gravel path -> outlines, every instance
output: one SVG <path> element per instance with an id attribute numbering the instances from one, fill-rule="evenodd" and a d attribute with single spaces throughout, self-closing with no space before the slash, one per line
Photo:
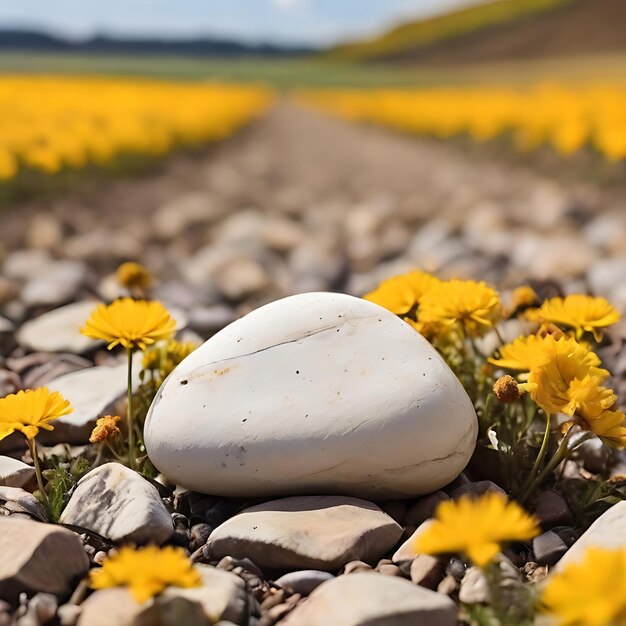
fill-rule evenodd
<path id="1" fill-rule="evenodd" d="M 380 276 L 417 265 L 449 275 L 479 276 L 504 286 L 518 284 L 528 277 L 576 280 L 590 268 L 601 266 L 593 290 L 604 292 L 626 261 L 608 263 L 602 259 L 626 254 L 626 215 L 623 210 L 623 189 L 555 179 L 512 159 L 496 159 L 492 152 L 397 135 L 384 130 L 349 124 L 281 102 L 269 115 L 233 139 L 200 155 L 173 156 L 156 171 L 139 177 L 93 184 L 49 200 L 40 200 L 16 206 L 0 215 L 3 251 L 38 248 L 49 251 L 53 257 L 84 261 L 99 279 L 128 258 L 142 260 L 162 279 L 203 288 L 193 299 L 203 306 L 225 300 L 244 309 L 279 295 L 309 289 L 340 289 L 358 293 L 370 287 Z M 611 295 L 626 304 L 626 292 Z"/>

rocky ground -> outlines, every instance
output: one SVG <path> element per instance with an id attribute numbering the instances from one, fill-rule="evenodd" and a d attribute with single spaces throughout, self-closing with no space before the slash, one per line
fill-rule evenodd
<path id="1" fill-rule="evenodd" d="M 285 295 L 314 290 L 362 294 L 388 275 L 418 267 L 449 276 L 481 278 L 506 289 L 531 280 L 542 289 L 582 290 L 605 296 L 622 309 L 626 308 L 626 195 L 621 188 L 556 178 L 513 159 L 502 160 L 454 145 L 402 137 L 377 129 L 354 126 L 282 103 L 264 120 L 203 155 L 173 156 L 155 172 L 137 178 L 90 184 L 70 192 L 9 207 L 0 214 L 0 346 L 0 396 L 20 388 L 48 385 L 70 397 L 76 409 L 42 442 L 61 455 L 67 443 L 81 450 L 97 416 L 112 411 L 125 393 L 124 366 L 76 331 L 90 313 L 95 298 L 113 299 L 119 292 L 112 274 L 121 261 L 141 260 L 156 277 L 152 295 L 174 311 L 186 337 L 205 339 L 252 308 Z M 45 516 L 33 494 L 33 469 L 21 463 L 16 439 L 8 438 L 0 444 L 0 511 L 9 517 L 0 519 L 0 625 L 75 624 L 152 623 L 112 590 L 87 596 L 86 586 L 73 584 L 117 542 L 170 541 L 187 549 L 197 563 L 217 565 L 203 570 L 207 583 L 197 598 L 206 611 L 189 624 L 207 624 L 207 613 L 226 624 L 293 625 L 385 623 L 455 623 L 456 610 L 446 596 L 472 603 L 485 598 L 485 580 L 458 560 L 408 555 L 405 542 L 443 499 L 500 488 L 465 474 L 443 490 L 421 498 L 371 503 L 348 497 L 322 497 L 306 512 L 291 498 L 280 502 L 293 518 L 265 521 L 278 510 L 275 502 L 207 496 L 178 489 L 163 479 L 150 483 L 121 465 L 103 465 L 74 491 L 60 522 L 82 533 L 29 521 Z M 507 554 L 530 580 L 542 576 L 577 539 L 566 503 L 556 492 L 545 491 L 536 506 L 545 532 L 524 553 Z M 626 328 L 618 326 L 603 354 L 624 396 Z M 583 461 L 587 473 L 612 463 L 621 471 L 621 460 L 590 445 Z M 328 579 L 335 581 L 308 603 L 302 600 Z M 348 593 L 362 599 L 351 609 L 344 600 Z M 253 532 L 261 519 L 268 527 L 262 538 Z"/>

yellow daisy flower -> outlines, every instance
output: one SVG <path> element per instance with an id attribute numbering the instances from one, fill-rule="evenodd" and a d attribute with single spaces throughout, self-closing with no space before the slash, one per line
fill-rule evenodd
<path id="1" fill-rule="evenodd" d="M 116 272 L 116 276 L 119 283 L 124 287 L 132 291 L 136 289 L 143 291 L 149 288 L 152 282 L 152 277 L 149 271 L 144 266 L 139 263 L 130 261 L 124 263 L 119 266 Z"/>
<path id="2" fill-rule="evenodd" d="M 549 577 L 541 598 L 541 609 L 555 620 L 556 626 L 603 626 L 612 625 L 617 626 L 626 624 L 626 548 L 612 550 L 598 547 L 590 547 L 586 551 L 581 561 L 569 563 L 561 570 Z"/>
<path id="3" fill-rule="evenodd" d="M 447 500 L 438 505 L 433 522 L 417 538 L 413 547 L 416 553 L 432 554 L 443 553 L 464 553 L 476 566 L 483 567 L 493 560 L 500 550 L 503 542 L 529 540 L 540 533 L 538 521 L 527 513 L 516 503 L 508 500 L 504 495 L 497 493 L 488 493 L 477 499 L 464 495 L 457 501 Z"/>
<path id="4" fill-rule="evenodd" d="M 115 587 L 127 587 L 137 602 L 142 603 L 157 595 L 170 586 L 186 588 L 197 587 L 201 585 L 201 578 L 199 572 L 193 566 L 183 549 L 170 546 L 162 548 L 154 546 L 148 546 L 143 548 L 135 549 L 128 547 L 121 548 L 117 554 L 105 560 L 101 568 L 91 571 L 90 576 L 91 588 L 100 589 Z"/>
<path id="5" fill-rule="evenodd" d="M 119 344 L 128 349 L 138 348 L 142 350 L 159 340 L 168 338 L 175 332 L 175 322 L 162 304 L 156 301 L 135 300 L 131 298 L 120 298 L 109 305 L 99 304 L 91 315 L 80 333 L 95 339 L 108 341 L 108 350 Z"/>
<path id="6" fill-rule="evenodd" d="M 489 331 L 502 316 L 502 308 L 498 293 L 484 282 L 456 280 L 441 281 L 429 289 L 421 298 L 418 314 L 418 321 L 427 326 L 431 324 L 440 324 L 446 327 L 460 326 L 463 331 L 471 336 L 480 336 Z"/>
<path id="7" fill-rule="evenodd" d="M 521 337 L 499 348 L 500 358 L 488 358 L 489 362 L 501 368 L 527 372 L 549 361 L 555 353 L 571 355 L 588 368 L 589 372 L 602 377 L 607 377 L 609 373 L 599 367 L 601 362 L 598 356 L 586 346 L 578 342 L 574 338 L 566 337 L 557 338 L 551 334 L 543 336 L 533 335 Z"/>
<path id="8" fill-rule="evenodd" d="M 72 412 L 72 408 L 69 402 L 58 392 L 50 392 L 46 387 L 33 390 L 22 390 L 0 399 L 0 441 L 15 431 L 20 431 L 30 440 L 34 439 L 41 429 L 54 430 L 50 422 Z"/>
<path id="9" fill-rule="evenodd" d="M 590 332 L 598 342 L 602 337 L 602 329 L 618 322 L 620 318 L 619 313 L 606 299 L 579 294 L 573 294 L 564 298 L 556 297 L 545 301 L 540 308 L 528 311 L 527 317 L 534 321 L 551 322 L 573 328 L 578 339 L 585 332 Z"/>
<path id="10" fill-rule="evenodd" d="M 397 315 L 405 315 L 413 308 L 418 305 L 425 292 L 440 281 L 437 278 L 425 272 L 417 270 L 406 274 L 395 276 L 384 281 L 373 291 L 362 297 L 367 300 L 376 303 Z"/>

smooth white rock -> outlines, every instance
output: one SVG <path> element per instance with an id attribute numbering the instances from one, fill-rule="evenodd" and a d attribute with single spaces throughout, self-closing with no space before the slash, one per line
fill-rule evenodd
<path id="1" fill-rule="evenodd" d="M 34 481 L 35 475 L 34 467 L 28 465 L 17 459 L 6 456 L 0 456 L 0 486 L 23 488 L 30 483 Z"/>
<path id="2" fill-rule="evenodd" d="M 81 262 L 69 260 L 50 262 L 46 269 L 30 279 L 25 285 L 20 294 L 23 302 L 29 306 L 50 305 L 59 305 L 72 300 L 81 286 L 86 280 L 88 272 L 86 265 Z"/>
<path id="3" fill-rule="evenodd" d="M 82 444 L 87 442 L 98 418 L 113 412 L 118 401 L 125 397 L 127 390 L 127 363 L 122 363 L 116 366 L 97 366 L 62 375 L 46 384 L 51 391 L 58 391 L 71 402 L 73 412 L 54 421 L 54 430 L 41 432 L 40 437 L 45 444 L 63 443 Z M 134 387 L 138 384 L 141 365 L 140 358 L 135 358 L 133 364 Z"/>
<path id="4" fill-rule="evenodd" d="M 80 330 L 97 305 L 98 301 L 81 301 L 57 308 L 25 323 L 19 328 L 16 334 L 16 339 L 21 346 L 35 351 L 50 352 L 69 352 L 77 355 L 97 347 L 99 342 L 81 334 Z"/>
<path id="5" fill-rule="evenodd" d="M 583 559 L 588 547 L 594 547 L 614 550 L 626 548 L 626 501 L 621 501 L 614 505 L 599 517 L 570 548 L 555 566 L 558 571 L 571 563 L 579 562 Z"/>
<path id="6" fill-rule="evenodd" d="M 226 327 L 182 362 L 165 382 L 150 409 L 145 428 L 145 441 L 151 461 L 174 482 L 193 490 L 224 496 L 264 496 L 315 493 L 336 493 L 372 498 L 409 497 L 432 492 L 452 481 L 464 468 L 474 450 L 478 424 L 472 403 L 456 377 L 429 343 L 399 318 L 374 303 L 342 294 L 308 293 L 283 299 L 260 308 Z"/>
<path id="7" fill-rule="evenodd" d="M 59 523 L 88 529 L 116 543 L 155 543 L 160 545 L 169 539 L 174 531 L 172 519 L 164 505 L 156 488 L 139 474 L 119 463 L 107 463 L 92 470 L 79 481 L 60 518 Z"/>

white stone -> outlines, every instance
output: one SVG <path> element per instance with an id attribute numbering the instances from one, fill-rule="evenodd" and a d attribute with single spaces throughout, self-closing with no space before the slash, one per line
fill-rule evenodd
<path id="1" fill-rule="evenodd" d="M 286 298 L 257 309 L 219 332 L 180 364 L 161 388 L 150 409 L 145 428 L 145 441 L 151 461 L 174 482 L 193 490 L 224 496 L 262 496 L 315 493 L 337 493 L 370 498 L 409 497 L 432 492 L 452 481 L 465 467 L 474 449 L 478 422 L 472 405 L 461 384 L 431 345 L 408 325 L 388 311 L 372 303 L 343 294 L 311 293 Z"/>
<path id="2" fill-rule="evenodd" d="M 0 486 L 23 488 L 27 485 L 32 482 L 35 476 L 35 471 L 33 467 L 13 458 L 5 456 L 0 456 Z"/>
<path id="3" fill-rule="evenodd" d="M 116 403 L 126 396 L 127 389 L 127 363 L 122 363 L 116 366 L 96 366 L 63 375 L 47 383 L 49 390 L 58 391 L 71 402 L 73 412 L 54 421 L 54 431 L 41 432 L 42 441 L 48 444 L 61 443 L 82 444 L 87 442 L 98 417 L 114 412 Z M 140 357 L 135 357 L 133 365 L 134 387 L 138 382 L 138 375 L 141 368 Z"/>
<path id="4" fill-rule="evenodd" d="M 626 548 L 626 500 L 617 503 L 600 516 L 589 528 L 569 549 L 556 565 L 556 570 L 562 570 L 566 565 L 581 561 L 589 547 L 594 547 L 614 550 Z"/>
<path id="5" fill-rule="evenodd" d="M 448 597 L 421 587 L 402 579 L 375 573 L 356 573 L 346 576 L 341 576 L 320 585 L 305 602 L 295 608 L 281 624 L 285 626 L 327 626 L 331 625 L 352 626 L 398 626 L 402 624 L 437 626 L 455 626 L 457 622 L 457 607 Z"/>
<path id="6" fill-rule="evenodd" d="M 162 502 L 157 489 L 136 472 L 118 463 L 108 463 L 88 472 L 79 482 L 60 518 L 60 523 L 88 529 L 114 542 L 151 543 L 161 544 L 168 540 L 173 533 L 173 523 L 170 515 Z"/>
<path id="7" fill-rule="evenodd" d="M 96 347 L 100 343 L 81 334 L 80 330 L 97 305 L 97 301 L 81 301 L 57 308 L 25 323 L 19 328 L 16 334 L 17 341 L 21 346 L 35 351 L 50 352 L 70 352 L 76 354 L 80 354 Z"/>
<path id="8" fill-rule="evenodd" d="M 47 305 L 58 305 L 70 301 L 74 296 L 87 277 L 87 268 L 82 262 L 66 260 L 64 261 L 57 261 L 49 263 L 45 270 L 40 272 L 29 280 L 21 291 L 21 298 L 24 303 L 30 306 Z"/>

